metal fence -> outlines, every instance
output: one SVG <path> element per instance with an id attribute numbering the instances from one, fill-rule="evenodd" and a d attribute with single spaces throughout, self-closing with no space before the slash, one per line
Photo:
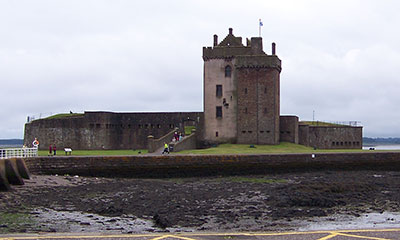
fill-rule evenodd
<path id="1" fill-rule="evenodd" d="M 0 149 L 0 159 L 15 158 L 19 158 L 34 157 L 38 156 L 38 148 L 37 148 L 33 147 L 35 148 L 8 148 Z"/>

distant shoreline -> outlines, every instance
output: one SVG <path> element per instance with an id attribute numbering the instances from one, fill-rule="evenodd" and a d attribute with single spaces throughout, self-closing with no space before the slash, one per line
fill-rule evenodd
<path id="1" fill-rule="evenodd" d="M 23 145 L 23 139 L 0 139 L 0 148 L 15 148 L 22 147 Z"/>

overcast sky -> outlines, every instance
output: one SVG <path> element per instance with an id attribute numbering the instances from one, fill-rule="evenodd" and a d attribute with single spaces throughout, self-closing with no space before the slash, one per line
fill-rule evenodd
<path id="1" fill-rule="evenodd" d="M 400 137 L 400 13 L 400 1 L 392 0 L 308 0 L 304 1 L 298 0 L 199 1 L 183 0 L 156 1 L 116 0 L 0 0 L 0 139 L 11 138 L 23 138 L 23 131 L 27 116 L 42 117 L 57 113 L 92 111 L 134 112 L 149 111 L 203 111 L 202 82 L 203 71 L 202 46 L 212 46 L 214 33 L 218 35 L 220 42 L 228 33 L 228 28 L 232 26 L 234 35 L 244 39 L 258 36 L 258 20 L 263 19 L 262 32 L 264 51 L 270 55 L 272 41 L 277 43 L 277 54 L 282 61 L 281 84 L 281 115 L 297 115 L 302 120 L 313 120 L 313 110 L 315 120 L 330 121 L 360 121 L 364 128 L 364 137 Z"/>

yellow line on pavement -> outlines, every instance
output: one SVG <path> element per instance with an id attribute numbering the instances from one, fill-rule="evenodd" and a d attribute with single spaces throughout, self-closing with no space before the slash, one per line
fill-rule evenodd
<path id="1" fill-rule="evenodd" d="M 316 240 L 325 240 L 330 239 L 337 236 L 339 234 L 335 233 L 331 233 L 331 234 L 326 236 L 319 239 Z"/>
<path id="2" fill-rule="evenodd" d="M 400 232 L 400 228 L 396 229 L 385 229 L 343 230 L 328 231 L 292 232 L 264 232 L 259 233 L 255 232 L 241 233 L 194 233 L 184 232 L 164 235 L 159 233 L 160 234 L 123 234 L 119 235 L 117 234 L 109 235 L 105 234 L 95 235 L 75 235 L 71 234 L 59 235 L 33 235 L 10 237 L 0 237 L 0 240 L 20 240 L 25 239 L 29 240 L 36 239 L 61 239 L 65 238 L 72 239 L 81 239 L 104 238 L 137 238 L 144 237 L 149 238 L 152 240 L 158 240 L 165 239 L 169 237 L 174 238 L 185 240 L 196 240 L 189 237 L 204 236 L 274 236 L 295 235 L 318 234 L 330 234 L 318 240 L 324 240 L 332 238 L 338 235 L 347 236 L 357 238 L 380 240 L 388 240 L 383 238 L 376 238 L 356 235 L 354 235 L 358 233 L 377 232 L 393 232 L 397 231 Z"/>
<path id="3" fill-rule="evenodd" d="M 150 240 L 159 240 L 169 238 L 173 238 L 185 240 L 196 240 L 194 239 L 181 236 L 171 235 L 165 235 L 160 237 L 158 237 Z"/>
<path id="4" fill-rule="evenodd" d="M 389 240 L 391 239 L 380 238 L 374 237 L 362 236 L 350 234 L 340 233 L 338 233 L 338 235 L 343 236 L 355 238 L 367 239 L 376 240 Z"/>
<path id="5" fill-rule="evenodd" d="M 29 235 L 27 236 L 7 237 L 3 238 L 0 237 L 0 240 L 15 240 L 26 239 L 30 240 L 33 239 L 62 239 L 66 238 L 71 239 L 84 239 L 99 238 L 103 237 L 104 238 L 122 238 L 143 237 L 156 237 L 161 235 L 159 234 L 137 234 L 139 235 L 131 234 L 132 235 L 127 234 L 123 234 L 119 235 L 115 234 L 111 235 L 104 234 L 94 235 L 71 235 L 65 234 L 67 235 L 56 235 L 36 236 Z"/>

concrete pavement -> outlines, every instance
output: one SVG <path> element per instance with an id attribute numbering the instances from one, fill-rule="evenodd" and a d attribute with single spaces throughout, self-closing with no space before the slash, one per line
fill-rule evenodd
<path id="1" fill-rule="evenodd" d="M 229 239 L 236 240 L 329 240 L 346 240 L 363 239 L 386 240 L 396 240 L 400 239 L 400 228 L 398 229 L 382 229 L 360 230 L 345 230 L 323 231 L 301 232 L 251 233 L 170 233 L 144 234 L 137 234 L 105 235 L 107 234 L 93 235 L 89 234 L 85 235 L 77 235 L 68 233 L 64 234 L 60 233 L 54 234 L 46 234 L 6 235 L 0 235 L 0 240 L 26 240 L 41 239 L 45 240 L 56 239 L 74 239 L 107 240 L 111 239 L 115 240 L 119 239 L 124 240 L 203 240 L 225 240 Z"/>

